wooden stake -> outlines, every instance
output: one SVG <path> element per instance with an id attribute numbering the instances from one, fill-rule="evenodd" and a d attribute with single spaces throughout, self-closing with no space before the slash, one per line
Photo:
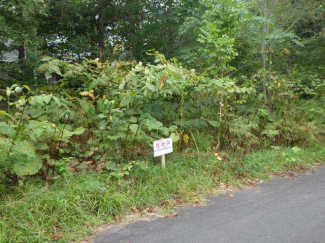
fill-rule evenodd
<path id="1" fill-rule="evenodd" d="M 164 170 L 165 168 L 165 155 L 164 153 L 161 157 L 161 165 Z"/>

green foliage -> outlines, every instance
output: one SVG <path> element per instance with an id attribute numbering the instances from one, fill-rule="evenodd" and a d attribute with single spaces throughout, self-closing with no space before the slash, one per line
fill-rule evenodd
<path id="1" fill-rule="evenodd" d="M 26 141 L 18 141 L 13 143 L 8 139 L 0 138 L 0 151 L 2 155 L 0 159 L 0 178 L 3 178 L 4 176 L 3 172 L 8 172 L 17 176 L 22 177 L 35 174 L 39 171 L 42 166 L 42 161 L 39 155 L 35 154 L 35 149 L 33 145 Z"/>
<path id="2" fill-rule="evenodd" d="M 236 0 L 133 1 L 83 0 L 74 1 L 56 0 L 45 1 L 31 0 L 16 1 L 10 0 L 0 4 L 0 55 L 16 50 L 20 59 L 11 63 L 0 63 L 0 188 L 0 242 L 39 242 L 79 240 L 72 231 L 80 232 L 84 221 L 89 229 L 103 222 L 131 212 L 130 208 L 141 210 L 162 205 L 168 210 L 174 206 L 178 198 L 190 201 L 210 190 L 219 183 L 239 184 L 239 180 L 252 177 L 267 178 L 269 172 L 298 171 L 315 161 L 324 161 L 324 149 L 315 145 L 324 143 L 325 131 L 324 6 L 318 1 L 260 0 L 256 1 Z M 152 141 L 172 136 L 175 155 L 164 172 L 146 157 L 152 157 Z M 186 154 L 189 158 L 175 158 L 180 154 Z M 204 151 L 212 155 L 200 157 Z M 307 145 L 317 149 L 302 149 Z M 284 150 L 281 146 L 293 147 Z"/>
<path id="3" fill-rule="evenodd" d="M 100 225 L 109 223 L 121 218 L 128 214 L 152 212 L 168 214 L 172 211 L 174 206 L 180 203 L 188 204 L 203 201 L 204 195 L 217 193 L 216 187 L 226 184 L 235 186 L 244 183 L 246 179 L 265 179 L 269 178 L 268 172 L 282 174 L 289 170 L 298 171 L 306 169 L 316 161 L 324 162 L 325 156 L 324 147 L 320 146 L 312 148 L 287 148 L 275 147 L 271 150 L 259 151 L 244 155 L 238 154 L 229 157 L 225 154 L 220 154 L 221 161 L 213 155 L 203 155 L 198 159 L 196 155 L 183 157 L 175 156 L 169 156 L 168 165 L 164 171 L 156 163 L 145 161 L 137 161 L 124 180 L 111 180 L 107 173 L 86 173 L 76 176 L 68 176 L 64 178 L 60 178 L 53 183 L 44 184 L 38 181 L 29 182 L 19 187 L 0 190 L 0 242 L 51 242 L 55 240 L 63 242 L 84 240 L 92 230 Z"/>
<path id="4" fill-rule="evenodd" d="M 189 146 L 189 137 L 192 141 L 190 147 L 194 150 L 217 150 L 231 148 L 235 150 L 260 148 L 284 144 L 310 144 L 322 141 L 324 136 L 324 121 L 321 97 L 310 90 L 318 90 L 321 84 L 312 86 L 308 89 L 292 89 L 297 86 L 297 80 L 286 80 L 274 74 L 268 84 L 269 95 L 273 98 L 268 102 L 272 109 L 263 108 L 262 101 L 256 93 L 255 80 L 243 77 L 239 79 L 227 77 L 221 78 L 211 78 L 198 74 L 193 70 L 187 70 L 174 60 L 168 61 L 161 54 L 153 53 L 156 64 L 148 64 L 118 61 L 113 64 L 92 60 L 86 60 L 81 63 L 73 63 L 45 57 L 38 72 L 55 72 L 63 77 L 55 85 L 50 87 L 41 94 L 33 93 L 28 86 L 13 85 L 7 88 L 2 99 L 7 101 L 7 111 L 2 111 L 0 124 L 2 137 L 7 140 L 15 147 L 21 142 L 27 142 L 37 147 L 34 153 L 41 157 L 43 164 L 39 171 L 45 178 L 56 178 L 57 175 L 86 170 L 107 170 L 113 177 L 120 178 L 128 174 L 129 161 L 151 153 L 152 141 L 171 136 L 175 138 L 175 149 L 181 150 Z M 301 97 L 309 96 L 311 100 L 299 104 Z M 11 169 L 3 167 L 2 171 L 20 175 Z M 35 171 L 35 165 L 31 163 L 31 170 Z M 32 96 L 26 97 L 26 90 Z"/>
<path id="5" fill-rule="evenodd" d="M 240 0 L 236 1 L 222 0 L 224 1 L 214 1 L 209 0 L 200 2 L 207 9 L 202 17 L 202 23 L 203 21 L 198 40 L 202 45 L 201 49 L 208 65 L 207 71 L 208 70 L 215 76 L 224 76 L 224 74 L 232 70 L 229 64 L 238 54 L 235 45 L 235 38 L 236 32 L 240 29 L 240 25 L 245 23 L 245 11 L 246 7 L 244 2 Z"/>
<path id="6" fill-rule="evenodd" d="M 1 45 L 0 51 L 11 51 L 19 49 L 25 52 L 18 62 L 1 65 L 2 88 L 0 92 L 0 138 L 9 144 L 2 148 L 8 155 L 3 160 L 1 169 L 2 179 L 17 182 L 35 173 L 43 179 L 54 179 L 61 175 L 92 170 L 109 172 L 113 178 L 121 178 L 134 169 L 132 161 L 151 154 L 152 141 L 165 137 L 174 137 L 174 150 L 212 150 L 216 152 L 227 150 L 241 151 L 267 148 L 284 144 L 293 146 L 320 143 L 324 138 L 324 73 L 321 43 L 323 6 L 316 3 L 283 0 L 275 1 L 209 0 L 172 2 L 129 1 L 113 4 L 109 1 L 50 1 L 41 6 L 39 1 L 26 0 L 21 3 L 10 1 L 0 6 L 1 22 L 5 24 L 1 32 L 2 41 L 12 39 L 12 46 Z M 22 156 L 18 147 L 27 147 L 28 155 L 23 163 L 32 172 L 20 172 L 10 161 L 16 156 Z M 316 57 L 317 63 L 311 65 L 312 58 L 306 57 L 313 48 L 312 56 Z M 168 59 L 164 57 L 176 56 L 185 63 L 186 67 L 175 59 Z M 40 58 L 39 51 L 51 55 Z M 86 55 L 95 59 L 84 59 Z M 159 49 L 163 55 L 153 50 Z"/>

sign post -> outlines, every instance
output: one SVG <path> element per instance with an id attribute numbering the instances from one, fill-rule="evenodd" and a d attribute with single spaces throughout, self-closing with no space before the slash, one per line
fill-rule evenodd
<path id="1" fill-rule="evenodd" d="M 165 155 L 164 153 L 161 157 L 161 165 L 164 170 L 165 168 Z"/>
<path id="2" fill-rule="evenodd" d="M 153 142 L 154 157 L 161 156 L 161 164 L 162 168 L 165 168 L 165 154 L 172 153 L 173 151 L 173 147 L 172 138 L 166 138 L 168 139 L 163 139 L 156 141 Z"/>

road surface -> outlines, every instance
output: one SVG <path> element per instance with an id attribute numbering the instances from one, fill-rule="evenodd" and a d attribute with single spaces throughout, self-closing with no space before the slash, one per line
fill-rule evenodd
<path id="1" fill-rule="evenodd" d="M 325 243 L 325 168 L 316 168 L 314 172 L 301 175 L 297 178 L 275 178 L 266 183 L 262 183 L 254 188 L 250 188 L 230 193 L 234 195 L 233 199 L 228 197 L 229 193 L 209 200 L 206 206 L 198 206 L 178 209 L 179 216 L 172 218 L 160 218 L 150 222 L 139 222 L 124 226 L 117 226 L 97 236 L 94 243 L 238 243 Z"/>

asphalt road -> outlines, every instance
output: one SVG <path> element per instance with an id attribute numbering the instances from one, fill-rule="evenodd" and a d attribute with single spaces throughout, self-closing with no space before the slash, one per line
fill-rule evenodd
<path id="1" fill-rule="evenodd" d="M 96 243 L 195 243 L 284 243 L 325 243 L 325 168 L 317 168 L 314 172 L 301 175 L 297 179 L 287 178 L 276 178 L 266 183 L 262 183 L 255 187 L 233 192 L 235 198 L 229 198 L 227 194 L 210 199 L 207 206 L 197 206 L 178 210 L 179 216 L 174 218 L 160 218 L 150 222 L 139 222 L 124 226 L 117 226 L 97 236 Z"/>

